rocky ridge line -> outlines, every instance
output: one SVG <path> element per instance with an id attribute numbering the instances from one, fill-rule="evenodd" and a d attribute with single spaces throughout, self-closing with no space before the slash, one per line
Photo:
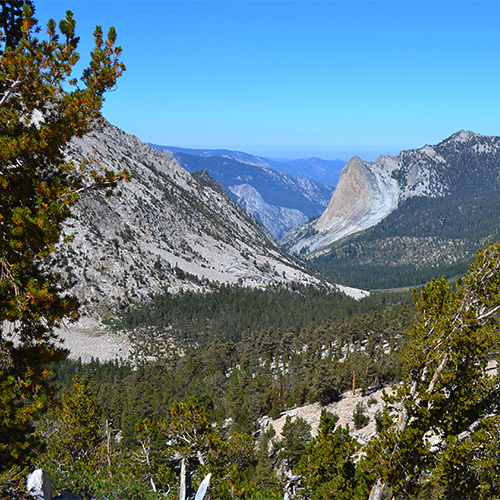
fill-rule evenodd
<path id="1" fill-rule="evenodd" d="M 381 156 L 374 162 L 367 162 L 355 157 L 349 161 L 342 171 L 339 181 L 326 210 L 317 221 L 287 231 L 281 241 L 292 253 L 311 256 L 316 256 L 328 250 L 329 245 L 344 238 L 374 226 L 398 208 L 401 203 L 413 197 L 424 197 L 431 198 L 442 197 L 461 189 L 460 185 L 465 183 L 464 175 L 481 174 L 481 155 L 498 155 L 500 150 L 500 138 L 483 136 L 472 132 L 460 131 L 435 146 L 426 145 L 420 149 L 403 151 L 396 156 Z M 470 163 L 479 165 L 471 172 L 460 172 L 461 164 Z"/>

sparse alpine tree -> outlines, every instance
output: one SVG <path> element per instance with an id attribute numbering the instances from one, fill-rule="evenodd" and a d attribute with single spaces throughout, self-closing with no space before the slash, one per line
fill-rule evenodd
<path id="1" fill-rule="evenodd" d="M 37 37 L 40 30 L 29 1 L 20 10 L 20 1 L 2 2 L 2 37 L 0 41 L 0 472 L 14 463 L 23 463 L 33 446 L 31 435 L 33 420 L 44 405 L 50 393 L 47 382 L 51 374 L 48 364 L 65 358 L 65 351 L 55 345 L 54 329 L 65 319 L 72 320 L 77 317 L 78 305 L 76 300 L 64 292 L 57 277 L 46 264 L 46 257 L 53 251 L 61 236 L 62 224 L 70 215 L 70 209 L 84 190 L 100 187 L 110 193 L 118 181 L 128 176 L 126 172 L 97 171 L 86 163 L 76 164 L 65 157 L 65 149 L 72 137 L 80 137 L 99 126 L 104 93 L 114 87 L 117 79 L 125 69 L 120 59 L 121 49 L 115 45 L 116 33 L 112 27 L 105 38 L 100 26 L 94 31 L 95 44 L 89 64 L 80 79 L 73 78 L 72 71 L 79 58 L 77 51 L 78 39 L 75 33 L 75 21 L 70 10 L 58 26 L 53 19 L 48 22 L 44 39 Z"/>
<path id="2" fill-rule="evenodd" d="M 101 429 L 102 412 L 95 396 L 92 392 L 89 380 L 84 377 L 74 377 L 74 386 L 71 393 L 63 394 L 60 405 L 48 414 L 45 424 L 41 426 L 41 433 L 46 443 L 46 453 L 40 457 L 44 468 L 50 475 L 53 483 L 56 487 L 62 485 L 67 488 L 77 486 L 81 487 L 86 468 L 100 469 L 104 460 L 101 456 L 101 447 L 103 440 Z"/>
<path id="3" fill-rule="evenodd" d="M 487 365 L 498 349 L 498 315 L 500 311 L 500 243 L 490 245 L 478 252 L 476 259 L 463 279 L 457 280 L 455 292 L 445 278 L 434 280 L 422 288 L 419 298 L 415 292 L 415 302 L 421 317 L 410 332 L 412 340 L 406 354 L 406 375 L 402 384 L 392 396 L 386 398 L 383 431 L 367 446 L 369 470 L 376 479 L 369 500 L 380 500 L 389 487 L 396 499 L 405 499 L 420 494 L 431 499 L 431 492 L 440 491 L 439 498 L 474 499 L 498 498 L 500 494 L 498 478 L 498 452 L 492 453 L 491 444 L 499 442 L 500 378 L 487 372 Z M 475 455 L 479 460 L 471 465 Z"/>
<path id="4" fill-rule="evenodd" d="M 330 499 L 347 500 L 353 500 L 357 498 L 362 498 L 363 484 L 356 476 L 356 468 L 354 456 L 356 451 L 356 444 L 354 438 L 350 435 L 348 427 L 337 426 L 338 416 L 330 413 L 322 409 L 318 433 L 307 448 L 298 465 L 298 474 L 302 476 L 301 485 L 304 489 L 304 495 L 305 499 L 324 500 Z"/>
<path id="5" fill-rule="evenodd" d="M 282 437 L 280 444 L 281 449 L 280 456 L 285 459 L 288 468 L 293 470 L 300 460 L 312 438 L 311 431 L 311 426 L 305 419 L 298 417 L 293 420 L 290 416 L 287 416 L 281 433 Z"/>

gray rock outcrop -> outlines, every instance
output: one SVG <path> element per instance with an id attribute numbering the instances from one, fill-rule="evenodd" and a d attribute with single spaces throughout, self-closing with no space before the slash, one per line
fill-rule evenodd
<path id="1" fill-rule="evenodd" d="M 332 244 L 344 238 L 374 226 L 400 207 L 403 202 L 415 197 L 436 198 L 453 194 L 461 197 L 484 194 L 500 188 L 498 172 L 499 168 L 500 137 L 489 137 L 464 131 L 460 131 L 435 146 L 426 145 L 419 149 L 402 151 L 397 156 L 380 156 L 375 163 L 364 161 L 356 156 L 349 161 L 342 171 L 339 181 L 326 210 L 317 221 L 288 230 L 280 241 L 293 253 L 313 257 L 329 252 Z"/>
<path id="2" fill-rule="evenodd" d="M 33 472 L 28 475 L 26 482 L 26 489 L 29 494 L 36 500 L 53 500 L 52 492 L 52 488 L 50 480 L 46 472 L 41 468 L 36 468 Z"/>
<path id="3" fill-rule="evenodd" d="M 28 494 L 35 500 L 83 500 L 79 494 L 68 492 L 70 493 L 63 493 L 54 497 L 51 483 L 47 473 L 42 468 L 38 467 L 33 472 L 29 474 L 26 480 L 26 489 Z"/>

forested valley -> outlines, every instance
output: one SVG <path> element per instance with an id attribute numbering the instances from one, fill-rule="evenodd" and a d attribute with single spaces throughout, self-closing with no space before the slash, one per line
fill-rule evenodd
<path id="1" fill-rule="evenodd" d="M 148 499 L 180 497 L 182 463 L 192 484 L 186 492 L 193 495 L 203 479 L 211 474 L 210 498 L 279 499 L 286 493 L 302 499 L 431 498 L 440 499 L 499 498 L 498 376 L 487 367 L 496 366 L 499 345 L 496 313 L 498 309 L 500 252 L 498 245 L 481 250 L 469 273 L 452 285 L 445 278 L 431 281 L 417 293 L 378 293 L 357 301 L 342 294 L 295 285 L 287 289 L 251 290 L 224 286 L 209 296 L 188 293 L 179 296 L 159 295 L 151 303 L 122 313 L 112 324 L 115 330 L 128 329 L 141 347 L 134 363 L 65 361 L 55 366 L 53 381 L 59 403 L 46 409 L 34 433 L 45 451 L 36 460 L 51 476 L 54 486 L 80 492 L 84 497 Z M 267 422 L 290 409 L 317 402 L 323 407 L 344 397 L 348 390 L 367 396 L 367 405 L 374 403 L 371 392 L 385 386 L 384 406 L 373 415 L 377 434 L 366 444 L 356 439 L 349 426 L 340 426 L 336 415 L 323 410 L 317 434 L 312 435 L 310 422 L 300 417 L 288 417 L 279 436 Z M 365 405 L 357 405 L 351 419 L 356 430 L 368 424 Z M 463 312 L 464 304 L 478 304 L 479 312 Z M 153 350 L 156 338 L 164 348 Z"/>
<path id="2" fill-rule="evenodd" d="M 213 498 L 282 498 L 285 471 L 298 466 L 312 440 L 307 422 L 297 419 L 290 422 L 289 437 L 283 438 L 261 428 L 258 420 L 265 415 L 276 419 L 284 410 L 314 402 L 324 405 L 340 399 L 343 392 L 352 389 L 368 394 L 371 389 L 395 383 L 401 379 L 402 359 L 407 341 L 406 331 L 414 321 L 416 312 L 409 294 L 379 294 L 357 301 L 342 294 L 297 285 L 288 289 L 251 290 L 225 286 L 208 296 L 189 293 L 180 296 L 160 295 L 149 305 L 123 313 L 113 328 L 130 328 L 144 351 L 137 354 L 137 364 L 66 361 L 56 367 L 56 378 L 61 399 L 59 408 L 46 414 L 39 432 L 48 447 L 41 462 L 57 486 L 67 486 L 74 481 L 73 490 L 98 495 L 115 481 L 108 478 L 110 463 L 117 476 L 115 487 L 123 487 L 128 498 L 160 498 L 160 493 L 170 491 L 172 498 L 178 496 L 180 457 L 187 457 L 194 482 L 198 484 L 209 471 L 213 474 L 211 494 Z M 353 468 L 358 445 L 345 429 L 335 428 L 335 416 L 324 414 L 324 424 L 328 443 L 314 446 L 333 446 L 333 439 L 350 454 L 346 459 Z M 78 439 L 82 443 L 94 442 L 93 451 L 83 459 L 78 456 Z M 350 477 L 349 495 L 359 488 L 361 496 L 367 489 L 354 476 Z M 311 494 L 318 498 L 324 485 L 315 481 L 309 486 Z M 326 471 L 324 482 L 333 481 L 336 468 Z M 331 450 L 331 461 L 337 460 L 340 450 Z M 190 433 L 189 442 L 182 442 L 181 432 Z M 121 479 L 126 469 L 129 480 L 124 485 Z M 102 469 L 105 477 L 99 478 L 94 471 Z M 68 449 L 63 458 L 57 456 L 64 448 Z M 89 428 L 89 411 L 95 423 Z M 204 456 L 203 464 L 197 457 L 197 451 Z M 153 347 L 164 344 L 163 353 Z M 145 360 L 154 354 L 155 361 Z M 308 453 L 321 453 L 310 448 Z"/>

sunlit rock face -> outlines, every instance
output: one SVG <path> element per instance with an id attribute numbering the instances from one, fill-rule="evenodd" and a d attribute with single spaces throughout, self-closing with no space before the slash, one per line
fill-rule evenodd
<path id="1" fill-rule="evenodd" d="M 391 176 L 391 165 L 379 165 L 363 162 L 359 157 L 355 157 L 348 162 L 342 173 L 337 187 L 327 208 L 315 225 L 315 229 L 320 232 L 329 234 L 331 238 L 339 239 L 346 235 L 366 228 L 375 224 L 390 213 L 397 206 L 399 194 L 399 187 L 396 181 Z"/>
<path id="2" fill-rule="evenodd" d="M 374 226 L 399 207 L 400 202 L 413 197 L 422 197 L 435 198 L 467 189 L 470 178 L 493 175 L 490 168 L 491 158 L 500 151 L 500 141 L 498 137 L 488 137 L 461 130 L 436 146 L 426 145 L 420 149 L 403 151 L 396 156 L 381 156 L 374 162 L 366 162 L 356 156 L 347 163 L 342 172 L 338 183 L 327 208 L 317 221 L 286 231 L 281 242 L 294 253 L 305 255 L 318 254 L 328 250 L 328 246 L 341 239 Z M 480 159 L 487 156 L 489 161 Z"/>
<path id="3" fill-rule="evenodd" d="M 340 176 L 339 181 L 327 208 L 317 221 L 309 226 L 309 235 L 302 237 L 297 233 L 298 239 L 288 248 L 295 253 L 305 252 L 309 253 L 314 252 L 348 235 L 362 230 L 374 225 L 385 217 L 397 207 L 400 191 L 397 181 L 390 176 L 396 164 L 391 157 L 386 157 L 383 164 L 365 162 L 356 156 L 347 163 Z M 284 238 L 285 244 L 293 239 L 293 233 L 287 233 Z"/>
<path id="4" fill-rule="evenodd" d="M 237 197 L 236 201 L 249 213 L 262 223 L 265 228 L 273 235 L 281 236 L 287 229 L 307 222 L 308 218 L 305 214 L 296 209 L 284 207 L 275 206 L 266 202 L 257 190 L 248 184 L 242 184 L 229 187 L 230 191 Z"/>

